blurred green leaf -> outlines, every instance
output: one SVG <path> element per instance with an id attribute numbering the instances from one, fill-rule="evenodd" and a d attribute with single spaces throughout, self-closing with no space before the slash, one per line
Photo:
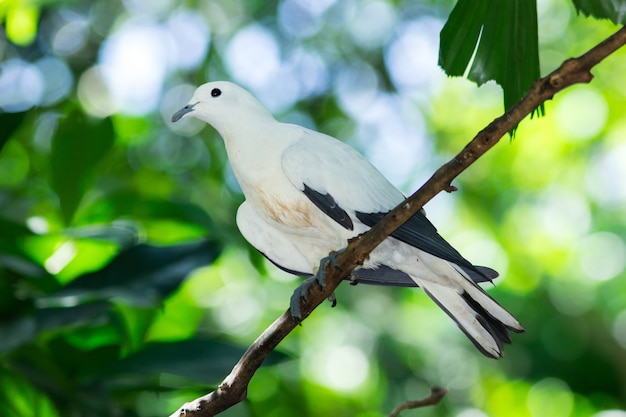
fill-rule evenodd
<path id="1" fill-rule="evenodd" d="M 18 113 L 0 113 L 0 153 L 6 143 L 10 138 L 15 130 L 19 127 L 24 120 L 27 113 L 26 112 L 22 112 Z"/>
<path id="2" fill-rule="evenodd" d="M 581 13 L 586 16 L 590 16 L 601 19 L 608 19 L 617 24 L 626 24 L 626 0 L 572 0 L 576 8 L 578 13 Z"/>
<path id="3" fill-rule="evenodd" d="M 82 113 L 74 111 L 61 120 L 53 138 L 50 160 L 51 178 L 51 184 L 60 201 L 62 217 L 66 224 L 70 223 L 79 204 L 84 194 L 90 185 L 94 175 L 96 166 L 113 146 L 115 136 L 111 122 L 108 118 L 97 121 L 90 120 Z"/>
<path id="4" fill-rule="evenodd" d="M 36 323 L 33 317 L 27 316 L 24 316 L 6 321 L 0 321 L 0 342 L 0 353 L 7 352 L 14 349 L 23 344 L 33 339 L 36 334 Z"/>
<path id="5" fill-rule="evenodd" d="M 38 330 L 42 331 L 51 330 L 59 330 L 65 327 L 72 326 L 77 326 L 85 324 L 93 320 L 108 311 L 111 307 L 111 303 L 107 301 L 97 301 L 70 307 L 54 307 L 37 309 L 36 316 L 38 326 Z"/>
<path id="6" fill-rule="evenodd" d="M 243 354 L 247 348 L 214 339 L 204 338 L 194 338 L 181 341 L 171 342 L 154 342 L 146 344 L 142 350 L 127 357 L 111 367 L 111 371 L 122 374 L 126 373 L 149 374 L 169 373 L 206 383 L 214 383 L 225 377 Z M 289 359 L 288 355 L 275 351 L 264 361 L 264 365 L 272 365 Z"/>
<path id="7" fill-rule="evenodd" d="M 48 397 L 31 385 L 27 379 L 20 375 L 15 374 L 0 368 L 0 415 L 4 417 L 57 417 L 59 414 Z"/>
<path id="8" fill-rule="evenodd" d="M 184 201 L 176 201 L 156 198 L 144 195 L 138 196 L 136 191 L 123 190 L 109 195 L 104 203 L 104 207 L 100 209 L 109 211 L 108 215 L 113 217 L 118 216 L 132 216 L 143 219 L 169 219 L 183 221 L 196 224 L 204 228 L 210 232 L 213 228 L 213 222 L 209 213 L 197 205 Z"/>
<path id="9" fill-rule="evenodd" d="M 536 1 L 532 0 L 459 0 L 450 15 L 440 34 L 440 44 L 439 63 L 449 76 L 463 76 L 470 65 L 468 78 L 480 85 L 490 80 L 494 80 L 503 87 L 505 109 L 509 109 L 521 99 L 540 75 L 539 67 L 537 16 Z M 543 115 L 543 105 L 537 110 Z"/>
<path id="10" fill-rule="evenodd" d="M 179 286 L 188 274 L 196 268 L 212 263 L 219 255 L 222 249 L 221 244 L 213 240 L 204 240 L 197 242 L 179 245 L 159 247 L 146 244 L 137 245 L 121 251 L 110 263 L 100 270 L 79 276 L 56 294 L 53 298 L 80 297 L 87 299 L 105 299 L 118 296 L 130 301 L 137 305 L 151 305 L 166 297 Z"/>

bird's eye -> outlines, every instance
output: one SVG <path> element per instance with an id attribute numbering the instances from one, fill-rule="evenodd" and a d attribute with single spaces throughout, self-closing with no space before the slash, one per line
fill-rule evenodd
<path id="1" fill-rule="evenodd" d="M 220 96 L 222 92 L 221 91 L 219 88 L 215 88 L 211 90 L 211 95 L 212 97 L 216 97 Z"/>

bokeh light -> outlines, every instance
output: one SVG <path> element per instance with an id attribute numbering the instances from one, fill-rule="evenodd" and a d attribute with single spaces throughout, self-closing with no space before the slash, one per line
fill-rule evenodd
<path id="1" fill-rule="evenodd" d="M 45 88 L 45 82 L 42 74 L 38 67 L 20 59 L 11 59 L 0 63 L 0 89 L 3 93 L 0 96 L 0 108 L 5 111 L 10 112 L 18 112 L 27 110 L 37 105 L 41 102 Z"/>
<path id="2" fill-rule="evenodd" d="M 577 86 L 568 91 L 564 92 L 557 105 L 555 111 L 555 117 L 559 126 L 563 131 L 564 138 L 571 140 L 588 140 L 598 135 L 604 128 L 607 121 L 608 113 L 608 107 L 606 101 L 600 92 L 594 86 Z"/>

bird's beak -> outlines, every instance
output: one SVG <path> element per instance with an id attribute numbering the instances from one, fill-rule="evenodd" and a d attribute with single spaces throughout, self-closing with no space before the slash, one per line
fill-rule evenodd
<path id="1" fill-rule="evenodd" d="M 188 113 L 192 112 L 194 109 L 195 105 L 199 104 L 197 103 L 193 103 L 195 104 L 189 104 L 185 106 L 174 114 L 171 119 L 172 122 L 176 122 L 182 118 Z"/>

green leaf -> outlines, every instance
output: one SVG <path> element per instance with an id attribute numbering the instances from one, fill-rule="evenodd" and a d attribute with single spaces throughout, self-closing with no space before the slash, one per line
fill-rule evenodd
<path id="1" fill-rule="evenodd" d="M 56 417 L 60 415 L 55 408 L 50 398 L 39 391 L 23 376 L 0 368 L 0 400 L 0 415 L 4 417 Z"/>
<path id="2" fill-rule="evenodd" d="M 144 244 L 133 246 L 120 252 L 110 263 L 100 270 L 81 275 L 64 287 L 54 298 L 77 297 L 87 300 L 108 299 L 112 297 L 121 297 L 139 306 L 151 306 L 166 297 L 178 287 L 189 273 L 198 267 L 210 264 L 219 256 L 222 248 L 220 244 L 212 240 L 203 241 L 179 245 L 161 247 Z"/>
<path id="3" fill-rule="evenodd" d="M 75 111 L 60 121 L 52 141 L 50 166 L 51 170 L 51 184 L 60 201 L 62 216 L 66 224 L 70 223 L 77 209 L 84 194 L 92 182 L 96 165 L 112 147 L 114 142 L 114 133 L 111 121 L 107 118 L 96 122 L 87 119 L 83 113 Z"/>
<path id="4" fill-rule="evenodd" d="M 21 124 L 25 118 L 26 112 L 21 112 L 19 113 L 0 113 L 0 153 L 5 144 L 11 137 L 14 132 Z"/>
<path id="5" fill-rule="evenodd" d="M 174 342 L 154 342 L 146 344 L 142 350 L 127 357 L 111 368 L 113 372 L 125 374 L 133 373 L 142 374 L 153 374 L 168 373 L 207 383 L 213 383 L 220 380 L 227 375 L 243 354 L 246 348 L 210 338 L 197 338 Z M 264 365 L 269 365 L 281 362 L 290 358 L 283 353 L 275 351 L 264 361 Z"/>
<path id="6" fill-rule="evenodd" d="M 460 76 L 466 74 L 469 66 L 468 78 L 480 85 L 490 80 L 494 80 L 503 87 L 505 109 L 509 109 L 521 99 L 540 75 L 539 66 L 537 22 L 536 2 L 532 0 L 459 0 L 440 34 L 440 48 L 439 63 L 449 76 Z M 538 112 L 543 115 L 543 105 Z"/>
<path id="7" fill-rule="evenodd" d="M 46 331 L 55 330 L 72 326 L 79 326 L 87 324 L 107 312 L 111 307 L 111 303 L 107 301 L 97 301 L 70 307 L 59 307 L 41 308 L 36 311 L 36 316 L 39 330 Z"/>
<path id="8" fill-rule="evenodd" d="M 591 16 L 600 19 L 608 19 L 617 24 L 626 24 L 626 0 L 572 0 L 578 13 L 582 13 L 586 16 Z"/>
<path id="9" fill-rule="evenodd" d="M 2 336 L 0 339 L 0 353 L 12 350 L 27 342 L 31 341 L 36 336 L 36 324 L 34 319 L 28 315 L 7 321 L 0 321 L 0 333 Z"/>

